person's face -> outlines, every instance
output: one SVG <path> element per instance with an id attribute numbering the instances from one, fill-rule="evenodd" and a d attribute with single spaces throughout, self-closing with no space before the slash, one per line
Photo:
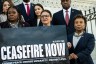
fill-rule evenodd
<path id="1" fill-rule="evenodd" d="M 11 8 L 8 10 L 8 18 L 10 21 L 14 21 L 13 22 L 18 20 L 19 15 L 17 11 L 15 10 L 17 9 Z"/>
<path id="2" fill-rule="evenodd" d="M 41 15 L 41 12 L 44 10 L 39 6 L 35 6 L 35 13 L 37 16 L 37 17 Z"/>
<path id="3" fill-rule="evenodd" d="M 9 2 L 7 1 L 6 0 L 3 4 L 3 12 L 5 12 L 5 14 L 10 6 Z"/>
<path id="4" fill-rule="evenodd" d="M 63 8 L 67 10 L 70 6 L 71 4 L 71 0 L 61 0 L 61 4 Z"/>
<path id="5" fill-rule="evenodd" d="M 48 12 L 43 12 L 41 15 L 41 22 L 45 25 L 50 24 L 52 20 L 52 18 Z"/>
<path id="6" fill-rule="evenodd" d="M 22 0 L 27 3 L 28 2 L 30 2 L 30 0 Z"/>
<path id="7" fill-rule="evenodd" d="M 76 31 L 82 31 L 86 28 L 85 27 L 84 19 L 81 18 L 77 18 L 74 23 L 74 28 L 75 26 Z"/>

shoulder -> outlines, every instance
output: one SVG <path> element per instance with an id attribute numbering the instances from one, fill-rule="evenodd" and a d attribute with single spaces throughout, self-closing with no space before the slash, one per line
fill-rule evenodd
<path id="1" fill-rule="evenodd" d="M 59 11 L 54 13 L 53 15 L 57 15 L 62 13 L 64 11 L 62 10 Z"/>
<path id="2" fill-rule="evenodd" d="M 85 33 L 84 35 L 86 38 L 87 39 L 94 39 L 95 41 L 95 38 L 93 34 L 89 33 Z"/>
<path id="3" fill-rule="evenodd" d="M 23 5 L 23 3 L 22 3 L 18 5 L 16 6 L 19 7 Z"/>
<path id="4" fill-rule="evenodd" d="M 83 33 L 87 36 L 95 36 L 93 34 L 89 33 Z"/>
<path id="5" fill-rule="evenodd" d="M 35 4 L 33 3 L 29 3 L 33 6 L 35 6 Z"/>
<path id="6" fill-rule="evenodd" d="M 4 14 L 0 14 L 0 17 L 4 16 Z"/>
<path id="7" fill-rule="evenodd" d="M 72 11 L 82 14 L 81 10 L 79 10 L 71 8 Z"/>
<path id="8" fill-rule="evenodd" d="M 71 8 L 71 10 L 77 11 L 81 11 L 76 9 Z"/>
<path id="9" fill-rule="evenodd" d="M 0 17 L 6 17 L 8 16 L 4 14 L 0 14 Z"/>

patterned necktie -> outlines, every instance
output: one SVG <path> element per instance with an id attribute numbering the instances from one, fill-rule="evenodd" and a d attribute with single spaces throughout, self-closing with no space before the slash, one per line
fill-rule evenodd
<path id="1" fill-rule="evenodd" d="M 26 4 L 27 8 L 27 14 L 29 17 L 30 11 L 29 4 Z"/>
<path id="2" fill-rule="evenodd" d="M 66 23 L 68 26 L 69 20 L 68 9 L 67 11 L 66 9 L 66 16 L 65 17 Z"/>

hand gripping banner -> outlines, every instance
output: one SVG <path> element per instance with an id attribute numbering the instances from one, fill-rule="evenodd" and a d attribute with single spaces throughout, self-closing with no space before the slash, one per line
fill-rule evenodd
<path id="1" fill-rule="evenodd" d="M 66 45 L 67 41 L 66 28 L 63 24 L 62 26 L 58 26 L 42 27 L 35 27 L 19 28 L 14 28 L 0 29 L 0 64 L 67 64 L 69 63 L 68 56 L 68 50 Z"/>

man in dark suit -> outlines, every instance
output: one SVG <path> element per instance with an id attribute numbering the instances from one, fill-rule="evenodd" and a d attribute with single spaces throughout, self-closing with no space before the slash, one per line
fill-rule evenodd
<path id="1" fill-rule="evenodd" d="M 32 26 L 34 26 L 34 21 L 35 13 L 34 8 L 34 4 L 29 1 L 31 0 L 23 0 L 23 3 L 22 3 L 16 6 L 20 9 L 21 13 L 21 16 L 22 14 L 24 18 L 26 22 L 27 22 Z"/>
<path id="2" fill-rule="evenodd" d="M 54 25 L 66 25 L 67 33 L 67 35 L 73 33 L 75 29 L 74 28 L 73 23 L 74 25 L 73 20 L 73 18 L 78 14 L 82 14 L 82 12 L 78 10 L 74 9 L 70 7 L 71 3 L 71 0 L 61 0 L 61 4 L 63 8 L 63 9 L 53 14 L 53 18 L 52 23 Z"/>

